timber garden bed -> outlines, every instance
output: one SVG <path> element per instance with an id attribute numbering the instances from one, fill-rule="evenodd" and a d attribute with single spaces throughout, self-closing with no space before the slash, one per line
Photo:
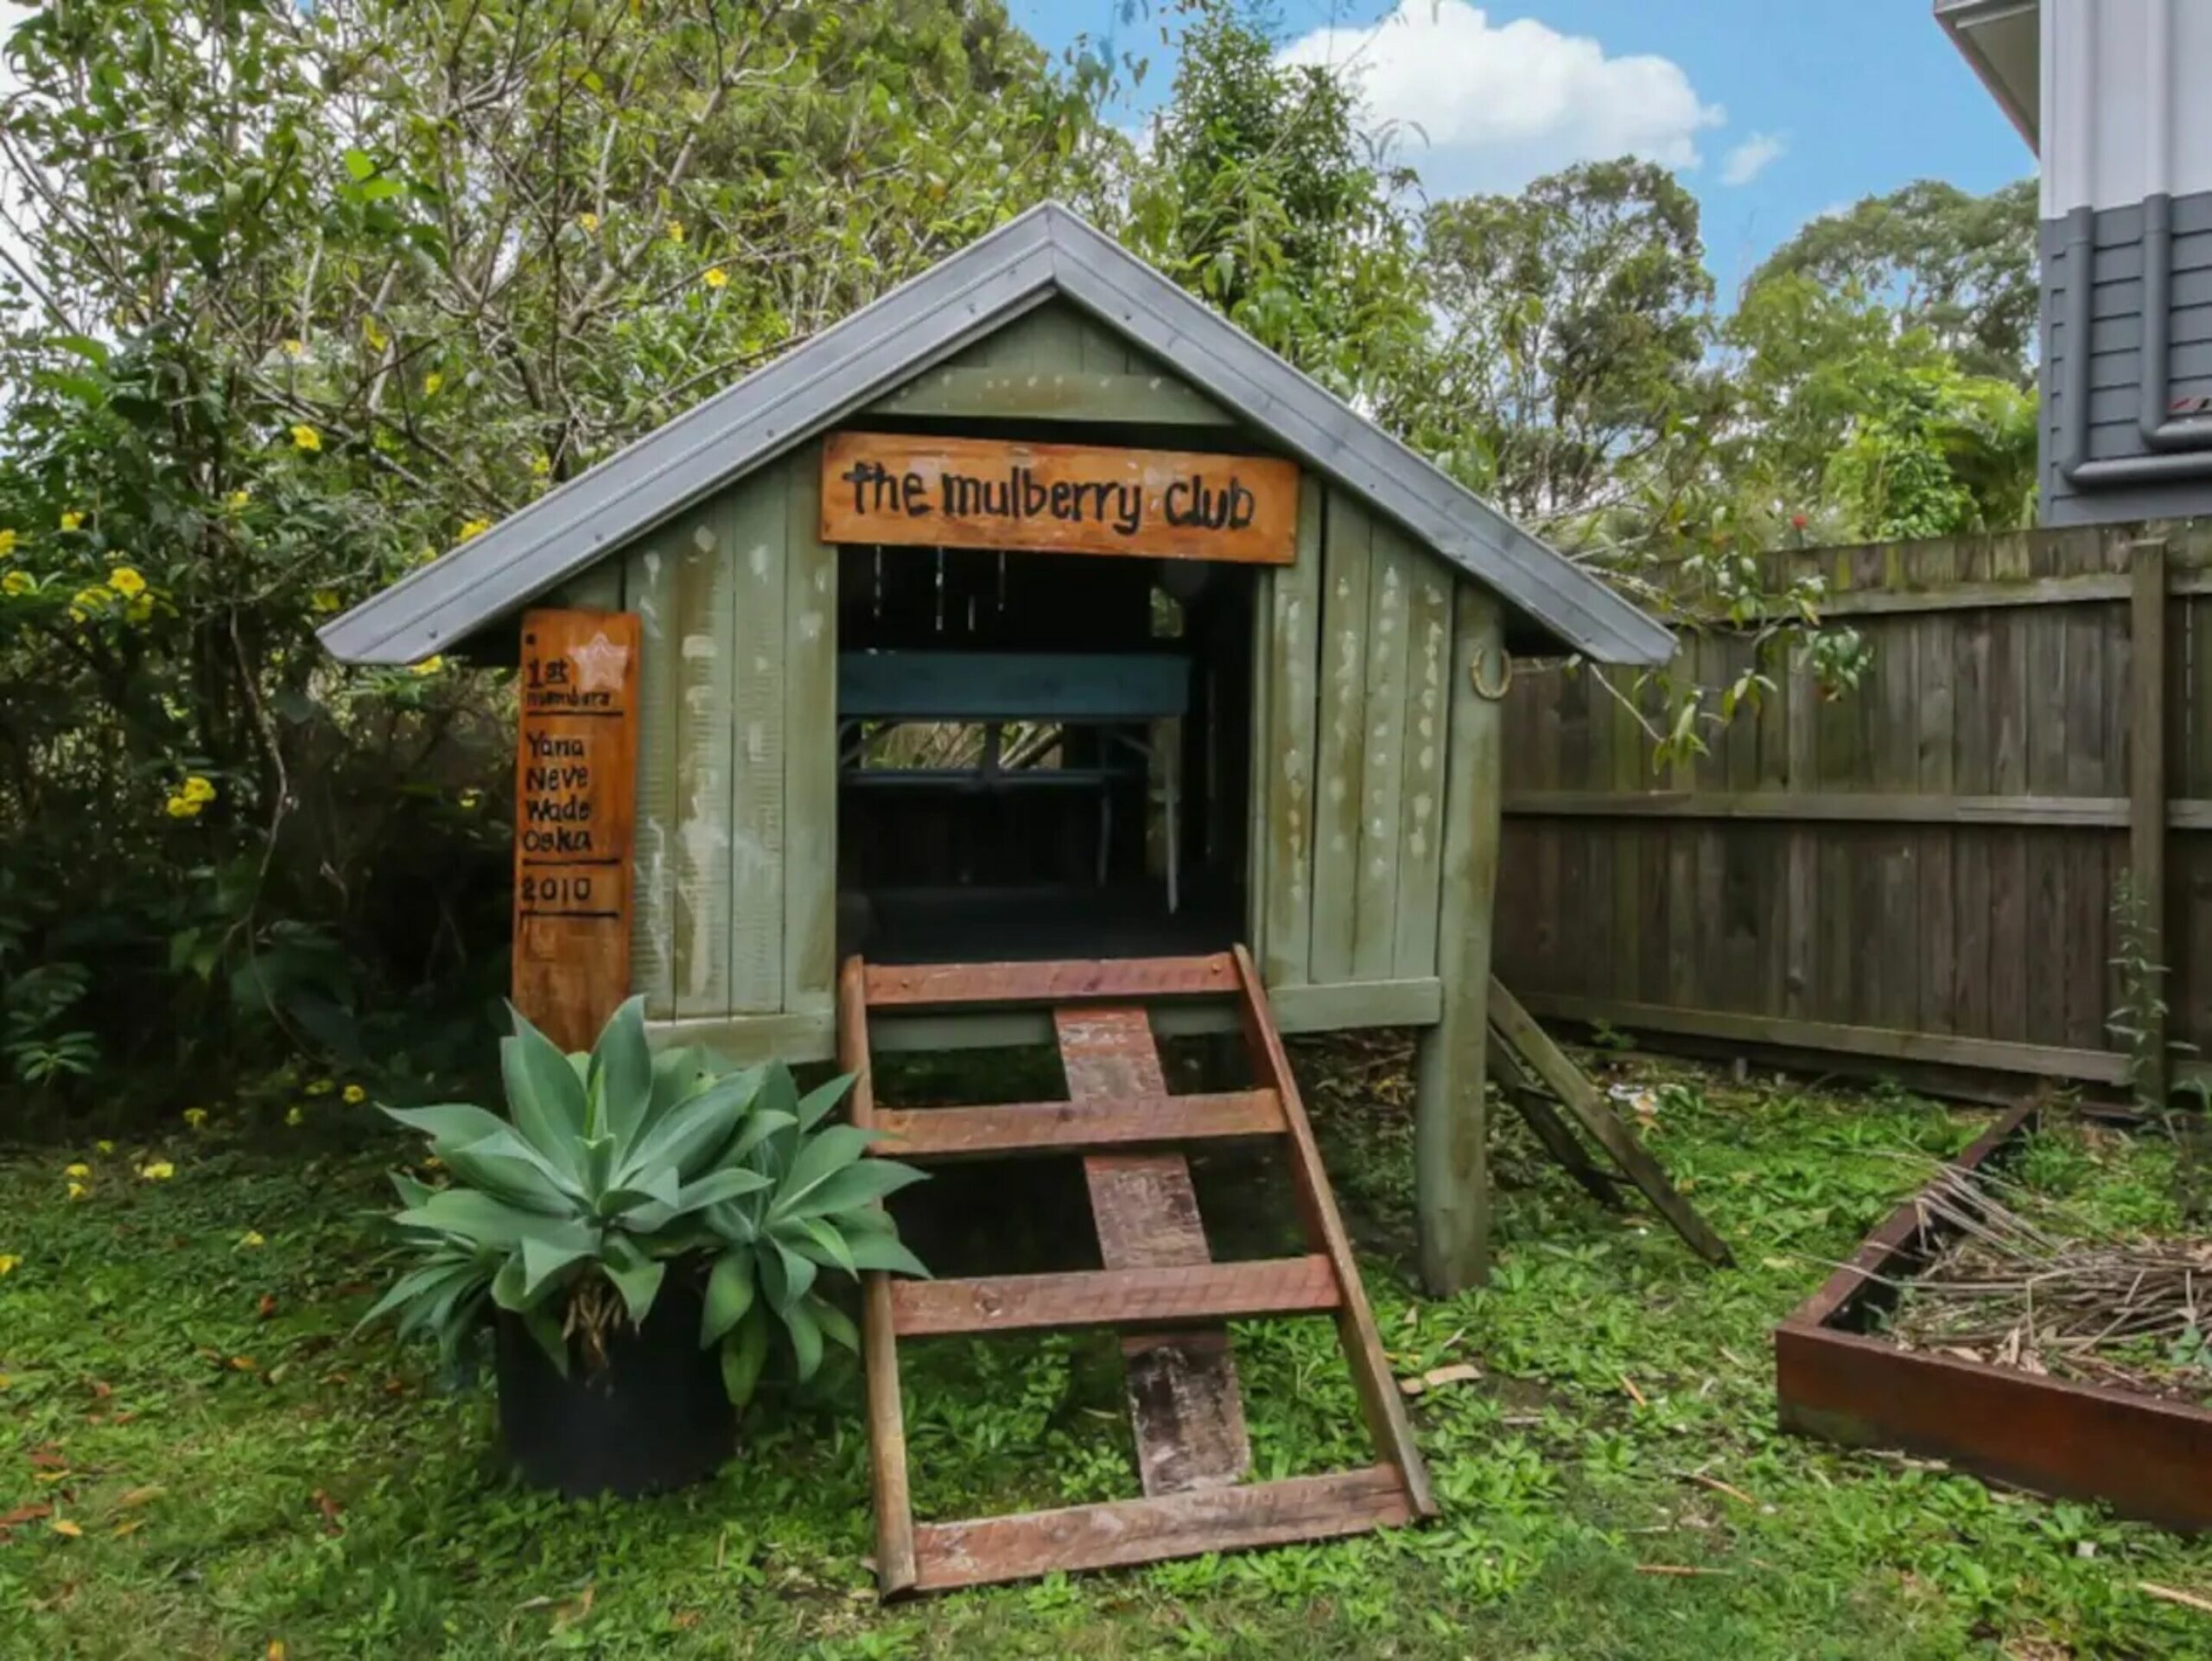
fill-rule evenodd
<path id="1" fill-rule="evenodd" d="M 1647 1211 L 1603 1211 L 1504 1114 L 1496 1126 L 1500 1251 L 1488 1289 L 1440 1301 L 1413 1294 L 1409 1048 L 1375 1037 L 1299 1044 L 1295 1058 L 1395 1371 L 1439 1380 L 1410 1402 L 1444 1515 L 1421 1530 L 877 1606 L 864 1562 L 872 1534 L 855 1382 L 801 1403 L 779 1394 L 744 1422 L 738 1456 L 700 1487 L 642 1502 L 568 1502 L 527 1489 L 498 1467 L 491 1395 L 447 1391 L 431 1355 L 353 1328 L 394 1261 L 365 1214 L 386 1203 L 385 1172 L 420 1146 L 298 1082 L 249 1104 L 212 1102 L 207 1127 L 148 1138 L 109 1127 L 0 1152 L 0 1657 L 236 1658 L 283 1642 L 289 1657 L 935 1657 L 1096 1656 L 1770 1658 L 2177 1657 L 2203 1653 L 2212 1617 L 2143 1591 L 2145 1584 L 2212 1597 L 2212 1548 L 2080 1505 L 2011 1494 L 1919 1461 L 1843 1450 L 1777 1431 L 1766 1335 L 1916 1181 L 1895 1152 L 1949 1158 L 1988 1120 L 1892 1090 L 1842 1092 L 1631 1058 L 1597 1057 L 1600 1082 L 1649 1092 L 1650 1144 L 1735 1250 L 1738 1269 L 1713 1272 Z M 920 1510 L 953 1516 L 1125 1497 L 1133 1479 L 1113 1340 L 1073 1334 L 918 1345 L 907 1381 Z M 1289 1476 L 1349 1462 L 1363 1433 L 1326 1324 L 1283 1321 L 1236 1328 L 1259 1475 Z M 2052 1127 L 2030 1154 L 2083 1204 L 2125 1227 L 2164 1200 L 2157 1149 Z"/>
<path id="2" fill-rule="evenodd" d="M 1781 1325 L 1774 1337 L 1781 1421 L 1791 1430 L 1854 1446 L 1896 1448 L 1938 1459 L 2040 1493 L 2107 1502 L 2120 1513 L 2186 1531 L 2212 1528 L 2212 1411 L 2187 1398 L 2168 1367 L 2096 1364 L 2109 1382 L 2052 1376 L 2014 1327 L 2006 1342 L 1977 1347 L 1937 1341 L 1941 1328 L 1927 1321 L 1910 1347 L 1889 1329 L 1909 1326 L 1900 1301 L 1945 1289 L 1971 1296 L 1999 1290 L 1964 1281 L 1981 1257 L 1955 1258 L 1962 1233 L 1987 1234 L 1972 1212 L 1955 1206 L 2020 1155 L 2037 1129 L 2037 1109 L 2024 1104 L 2004 1115 L 1923 1191 L 1901 1206 L 1827 1282 Z M 2133 1288 L 2108 1300 L 2115 1327 L 2135 1296 Z M 2047 1282 L 2053 1301 L 2063 1282 L 2055 1270 Z"/>

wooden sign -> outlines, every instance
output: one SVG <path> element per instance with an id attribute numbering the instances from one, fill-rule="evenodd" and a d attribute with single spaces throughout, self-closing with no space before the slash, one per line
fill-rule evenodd
<path id="1" fill-rule="evenodd" d="M 1299 493 L 1296 466 L 1274 458 L 849 432 L 833 435 L 824 448 L 821 535 L 824 542 L 961 547 L 1280 564 L 1294 562 Z"/>
<path id="2" fill-rule="evenodd" d="M 533 609 L 522 620 L 516 800 L 512 997 L 517 1008 L 566 1051 L 587 1050 L 629 990 L 631 857 L 634 819 L 639 626 L 635 614 Z"/>

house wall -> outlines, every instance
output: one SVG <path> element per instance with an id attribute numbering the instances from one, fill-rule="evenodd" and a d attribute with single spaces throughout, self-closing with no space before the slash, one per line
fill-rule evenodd
<path id="1" fill-rule="evenodd" d="M 813 442 L 732 486 L 572 582 L 562 601 L 638 611 L 643 635 L 632 983 L 663 1031 L 795 1058 L 830 1053 L 836 920 L 836 550 L 818 540 L 820 442 Z M 1454 718 L 1454 650 L 1497 665 L 1499 614 L 1424 546 L 1310 473 L 1302 486 L 1298 563 L 1259 573 L 1247 926 L 1287 1031 L 1381 1024 L 1434 1026 L 1446 1011 L 1438 919 L 1446 877 L 1446 794 L 1456 764 L 1461 787 L 1496 810 L 1496 748 Z M 939 366 L 1014 372 L 1035 400 L 1044 377 L 1096 376 L 1086 396 L 1137 399 L 1128 442 L 1236 447 L 1237 429 L 1164 366 L 1069 306 L 1046 305 Z M 879 407 L 911 412 L 931 391 L 935 368 Z M 1465 961 L 1457 936 L 1487 935 L 1487 920 L 1457 915 L 1452 962 Z"/>
<path id="2" fill-rule="evenodd" d="M 2039 442 L 2044 522 L 2057 525 L 2190 516 L 2212 510 L 2212 448 L 2193 451 L 2203 464 L 2163 463 L 2156 478 L 2069 478 L 2077 403 L 2088 406 L 2083 460 L 2110 462 L 2160 454 L 2137 426 L 2145 374 L 2145 225 L 2152 203 L 2171 204 L 2167 402 L 2212 396 L 2212 105 L 2194 94 L 2212 73 L 2212 7 L 2193 0 L 2041 0 L 2042 423 Z M 2085 343 L 2069 337 L 2073 291 L 2086 281 L 2092 295 Z M 2086 397 L 2070 396 L 2079 352 L 2088 352 Z"/>

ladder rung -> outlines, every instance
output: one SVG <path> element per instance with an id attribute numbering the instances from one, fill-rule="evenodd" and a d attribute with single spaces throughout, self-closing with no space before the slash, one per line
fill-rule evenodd
<path id="1" fill-rule="evenodd" d="M 875 1154 L 908 1160 L 963 1158 L 1026 1152 L 1082 1153 L 1101 1149 L 1267 1136 L 1287 1130 L 1279 1095 L 1270 1089 L 1237 1092 L 952 1107 L 910 1111 L 877 1110 L 874 1124 L 886 1138 L 871 1148 Z"/>
<path id="2" fill-rule="evenodd" d="M 865 971 L 867 1004 L 872 1009 L 910 1008 L 979 1003 L 1059 1003 L 1080 1000 L 1141 1000 L 1156 997 L 1230 995 L 1237 990 L 1236 961 L 1228 953 L 1194 958 L 963 964 L 868 965 Z"/>
<path id="3" fill-rule="evenodd" d="M 1291 1258 L 942 1281 L 899 1281 L 892 1285 L 891 1311 L 894 1333 L 902 1337 L 1103 1327 L 1159 1327 L 1215 1323 L 1236 1318 L 1331 1311 L 1338 1305 L 1339 1293 L 1328 1257 L 1314 1255 Z"/>
<path id="4" fill-rule="evenodd" d="M 1414 1517 L 1399 1472 L 1389 1465 L 1349 1472 L 973 1520 L 921 1525 L 914 1531 L 918 1591 L 944 1590 L 1064 1571 L 1084 1570 L 1357 1533 L 1408 1523 Z"/>

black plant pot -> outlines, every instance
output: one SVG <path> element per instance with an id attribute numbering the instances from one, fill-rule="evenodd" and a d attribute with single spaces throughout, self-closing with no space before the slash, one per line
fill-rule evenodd
<path id="1" fill-rule="evenodd" d="M 735 1416 L 722 1384 L 716 1352 L 699 1346 L 702 1304 L 699 1289 L 670 1276 L 641 1328 L 620 1321 L 608 1338 L 605 1365 L 592 1369 L 572 1345 L 569 1376 L 563 1378 L 517 1318 L 501 1311 L 497 1319 L 497 1377 L 503 1436 L 507 1454 L 527 1482 L 575 1498 L 607 1492 L 629 1497 L 682 1486 L 710 1476 L 734 1451 Z"/>

